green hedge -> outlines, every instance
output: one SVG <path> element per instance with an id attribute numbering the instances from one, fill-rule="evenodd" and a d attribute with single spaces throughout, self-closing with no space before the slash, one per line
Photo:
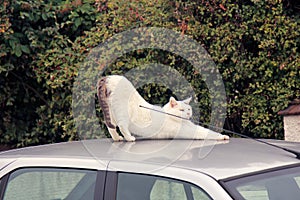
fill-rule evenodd
<path id="1" fill-rule="evenodd" d="M 78 0 L 73 1 L 55 0 L 50 2 L 25 0 L 19 1 L 4 0 L 0 8 L 0 143 L 16 147 L 79 139 L 74 123 L 72 109 L 72 87 L 79 70 L 91 49 L 118 33 L 140 27 L 164 27 L 189 36 L 201 43 L 213 59 L 222 75 L 226 90 L 228 107 L 225 128 L 252 136 L 283 139 L 283 118 L 277 115 L 278 111 L 285 108 L 292 99 L 300 97 L 300 28 L 299 10 L 296 2 L 276 0 L 234 0 L 224 1 L 220 0 L 200 1 L 193 0 L 183 1 L 151 0 L 134 1 Z M 201 116 L 199 120 L 203 122 L 209 122 L 210 110 L 210 96 L 201 75 L 197 74 L 191 64 L 179 56 L 162 50 L 145 49 L 129 53 L 117 59 L 105 73 L 121 74 L 146 63 L 156 62 L 168 65 L 177 70 L 192 83 L 199 101 L 195 108 L 200 110 Z M 163 104 L 173 92 L 154 83 L 138 89 L 143 97 L 151 103 Z M 97 113 L 101 115 L 98 106 Z M 99 118 L 99 123 L 104 126 Z"/>

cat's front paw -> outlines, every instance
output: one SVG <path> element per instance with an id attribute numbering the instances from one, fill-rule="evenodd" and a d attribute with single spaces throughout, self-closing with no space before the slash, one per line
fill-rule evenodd
<path id="1" fill-rule="evenodd" d="M 127 136 L 125 137 L 126 141 L 131 142 L 133 142 L 137 139 L 133 136 Z"/>
<path id="2" fill-rule="evenodd" d="M 221 135 L 223 136 L 223 140 L 229 140 L 230 139 L 228 135 Z"/>

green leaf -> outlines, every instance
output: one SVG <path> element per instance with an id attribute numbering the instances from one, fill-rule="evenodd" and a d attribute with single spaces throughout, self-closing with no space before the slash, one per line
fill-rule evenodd
<path id="1" fill-rule="evenodd" d="M 14 50 L 15 55 L 18 57 L 19 57 L 23 54 L 22 53 L 21 45 L 17 45 L 15 49 Z"/>
<path id="2" fill-rule="evenodd" d="M 12 39 L 10 39 L 9 42 L 10 47 L 13 49 L 15 49 L 16 43 L 16 41 Z"/>
<path id="3" fill-rule="evenodd" d="M 42 18 L 45 22 L 47 19 L 48 18 L 46 13 L 42 13 Z"/>
<path id="4" fill-rule="evenodd" d="M 29 54 L 30 54 L 30 50 L 28 46 L 29 45 L 21 45 L 21 48 L 22 52 Z"/>
<path id="5" fill-rule="evenodd" d="M 75 21 L 75 26 L 78 27 L 80 26 L 82 21 L 81 22 L 81 18 L 76 18 Z"/>

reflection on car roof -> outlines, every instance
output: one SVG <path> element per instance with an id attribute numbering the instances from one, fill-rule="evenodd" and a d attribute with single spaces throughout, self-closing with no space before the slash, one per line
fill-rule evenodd
<path id="1" fill-rule="evenodd" d="M 248 139 L 231 138 L 230 141 L 196 140 L 139 140 L 135 142 L 113 142 L 109 139 L 93 140 L 87 140 L 54 144 L 18 149 L 0 153 L 0 158 L 20 158 L 24 157 L 39 158 L 74 158 L 93 159 L 109 161 L 120 161 L 157 164 L 163 166 L 171 166 L 189 169 L 201 172 L 208 174 L 217 179 L 225 178 L 241 174 L 253 172 L 280 166 L 298 163 L 300 164 L 300 160 L 296 159 L 295 155 L 273 147 Z M 300 151 L 300 143 L 296 143 L 274 140 L 268 140 L 269 143 Z"/>

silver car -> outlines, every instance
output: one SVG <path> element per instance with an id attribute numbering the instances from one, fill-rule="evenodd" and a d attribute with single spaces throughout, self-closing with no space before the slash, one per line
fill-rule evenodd
<path id="1" fill-rule="evenodd" d="M 300 199 L 300 161 L 295 155 L 300 149 L 300 143 L 296 143 L 273 140 L 267 140 L 272 146 L 249 139 L 233 138 L 229 141 L 191 140 L 139 140 L 135 142 L 113 142 L 109 139 L 79 141 L 39 146 L 8 151 L 0 153 L 0 199 L 9 200 L 61 200 L 96 200 L 100 199 L 111 200 L 183 200 L 214 199 L 218 200 L 241 199 L 274 199 L 287 200 Z M 290 150 L 294 151 L 295 154 L 288 152 Z"/>

